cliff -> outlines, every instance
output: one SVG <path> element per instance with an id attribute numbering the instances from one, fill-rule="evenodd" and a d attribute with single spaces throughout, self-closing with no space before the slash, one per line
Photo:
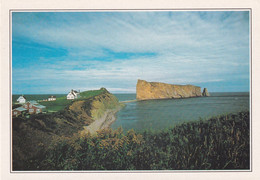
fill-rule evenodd
<path id="1" fill-rule="evenodd" d="M 93 97 L 90 102 L 88 100 L 87 109 L 88 113 L 91 118 L 91 122 L 88 126 L 84 126 L 84 130 L 80 132 L 83 134 L 90 132 L 92 134 L 96 133 L 96 131 L 107 128 L 108 127 L 116 120 L 115 113 L 120 110 L 120 109 L 123 105 L 119 103 L 118 99 L 107 91 L 107 92 L 98 96 Z M 70 107 L 73 108 L 73 105 Z"/>
<path id="2" fill-rule="evenodd" d="M 104 88 L 96 91 L 89 92 L 96 95 L 87 98 L 79 99 L 73 101 L 63 110 L 53 113 L 32 115 L 28 118 L 24 117 L 16 117 L 12 119 L 13 147 L 13 170 L 28 170 L 33 162 L 28 161 L 36 157 L 40 157 L 42 153 L 48 149 L 50 145 L 56 142 L 59 142 L 59 139 L 71 138 L 75 135 L 80 135 L 83 131 L 86 132 L 86 127 L 92 127 L 95 122 L 99 122 L 89 131 L 92 133 L 97 130 L 108 127 L 115 119 L 114 115 L 121 106 L 116 97 L 110 93 Z"/>
<path id="3" fill-rule="evenodd" d="M 185 98 L 202 96 L 200 87 L 191 85 L 175 85 L 157 82 L 148 82 L 144 80 L 138 80 L 136 87 L 136 96 L 137 100 L 141 100 L 158 99 L 180 98 Z"/>
<path id="4" fill-rule="evenodd" d="M 69 115 L 73 118 L 80 119 L 84 119 L 87 125 L 89 125 L 96 120 L 100 118 L 104 115 L 107 110 L 111 110 L 116 109 L 120 106 L 118 99 L 113 95 L 106 90 L 105 91 L 105 92 L 99 95 L 97 95 L 88 99 L 78 100 L 74 102 L 65 109 Z"/>

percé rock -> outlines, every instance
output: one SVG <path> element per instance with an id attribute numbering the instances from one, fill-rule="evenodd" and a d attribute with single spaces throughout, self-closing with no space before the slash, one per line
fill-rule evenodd
<path id="1" fill-rule="evenodd" d="M 210 96 L 209 92 L 208 92 L 207 88 L 204 88 L 203 91 L 202 96 Z"/>
<path id="2" fill-rule="evenodd" d="M 183 98 L 196 97 L 202 96 L 201 89 L 200 87 L 191 85 L 175 85 L 157 82 L 148 82 L 144 80 L 138 80 L 136 87 L 136 99 L 139 100 L 161 99 L 179 98 Z"/>

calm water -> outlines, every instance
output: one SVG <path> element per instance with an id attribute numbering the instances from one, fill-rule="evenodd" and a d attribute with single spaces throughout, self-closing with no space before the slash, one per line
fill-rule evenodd
<path id="1" fill-rule="evenodd" d="M 112 128 L 115 129 L 121 126 L 124 130 L 134 129 L 138 131 L 145 129 L 151 129 L 158 130 L 170 127 L 183 122 L 198 120 L 201 118 L 206 119 L 218 115 L 229 113 L 238 112 L 244 110 L 249 110 L 249 93 L 211 93 L 211 97 L 202 97 L 183 99 L 156 100 L 142 101 L 136 102 L 126 103 L 126 106 L 117 113 L 117 120 L 112 124 Z M 37 95 L 24 95 L 29 100 L 40 100 L 48 98 L 50 95 L 54 95 L 57 97 L 61 97 L 66 95 L 64 94 L 45 94 Z M 136 99 L 136 94 L 115 94 L 119 101 L 123 101 L 132 100 Z M 15 102 L 20 95 L 13 95 L 13 103 Z"/>
<path id="2" fill-rule="evenodd" d="M 249 110 L 250 104 L 249 97 L 249 93 L 211 93 L 211 97 L 202 97 L 183 99 L 155 100 L 154 100 L 126 103 L 126 107 L 121 110 L 117 113 L 117 120 L 112 124 L 112 128 L 115 129 L 121 126 L 124 130 L 134 129 L 138 131 L 145 129 L 152 129 L 157 130 L 167 128 L 183 122 L 198 120 L 201 118 L 205 119 L 214 116 L 223 114 L 230 113 L 238 112 L 244 110 Z M 135 94 L 116 94 L 116 95 L 120 101 L 131 100 L 135 99 Z"/>

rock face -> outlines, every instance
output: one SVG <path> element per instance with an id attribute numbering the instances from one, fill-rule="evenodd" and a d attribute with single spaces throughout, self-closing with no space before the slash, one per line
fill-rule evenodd
<path id="1" fill-rule="evenodd" d="M 70 105 L 69 104 L 68 109 L 64 109 L 66 110 L 68 115 L 73 119 L 77 120 L 78 119 L 84 120 L 88 123 L 85 124 L 88 124 L 103 116 L 105 112 L 109 109 L 113 109 L 117 108 L 118 105 L 119 107 L 119 101 L 113 94 L 109 93 L 106 89 L 102 89 L 105 91 L 103 93 L 90 98 L 86 100 L 78 100 L 74 102 Z"/>
<path id="2" fill-rule="evenodd" d="M 144 80 L 138 80 L 136 88 L 136 99 L 139 100 L 159 99 L 181 98 L 197 97 L 202 96 L 200 87 L 191 85 L 175 85 L 157 82 L 148 82 Z"/>
<path id="3" fill-rule="evenodd" d="M 204 88 L 203 91 L 202 96 L 210 96 L 209 92 L 208 92 L 207 88 Z"/>

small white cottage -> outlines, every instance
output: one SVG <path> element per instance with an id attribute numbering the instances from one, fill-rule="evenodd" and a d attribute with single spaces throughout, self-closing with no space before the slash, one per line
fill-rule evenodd
<path id="1" fill-rule="evenodd" d="M 22 95 L 23 96 L 21 96 L 16 100 L 21 104 L 26 102 L 26 98 Z"/>
<path id="2" fill-rule="evenodd" d="M 56 96 L 49 96 L 48 99 L 48 101 L 56 101 Z"/>
<path id="3" fill-rule="evenodd" d="M 76 91 L 72 89 L 68 94 L 67 97 L 67 99 L 77 99 L 79 96 L 80 92 Z"/>

